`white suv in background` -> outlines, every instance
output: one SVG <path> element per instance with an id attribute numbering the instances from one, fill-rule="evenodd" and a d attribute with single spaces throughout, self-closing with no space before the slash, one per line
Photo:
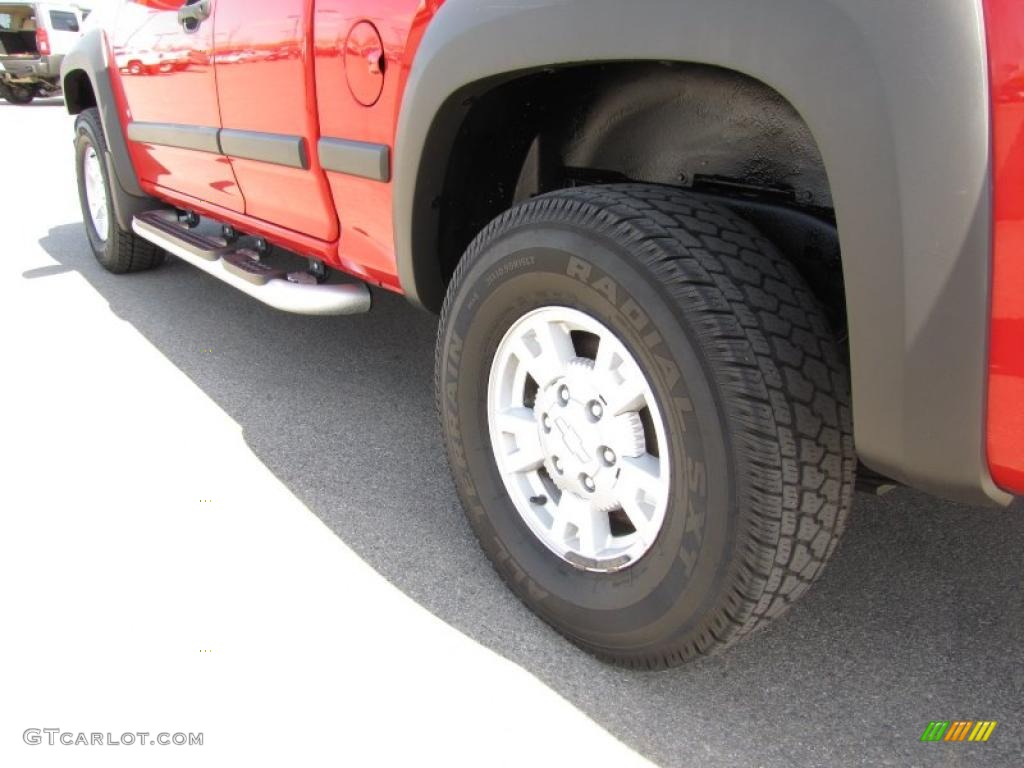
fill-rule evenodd
<path id="1" fill-rule="evenodd" d="M 82 25 L 90 10 L 81 4 L 59 3 L 5 3 L 0 0 L 0 97 L 17 104 L 27 104 L 36 97 L 60 94 L 60 67 L 64 56 L 82 35 Z"/>

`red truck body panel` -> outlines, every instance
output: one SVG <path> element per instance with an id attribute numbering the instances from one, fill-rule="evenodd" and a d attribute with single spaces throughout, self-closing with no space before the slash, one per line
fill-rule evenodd
<path id="1" fill-rule="evenodd" d="M 111 44 L 117 78 L 123 83 L 122 124 L 137 121 L 195 126 L 303 137 L 309 166 L 304 169 L 174 147 L 128 142 L 142 189 L 164 201 L 208 215 L 388 289 L 401 293 L 395 258 L 391 183 L 322 170 L 315 148 L 321 136 L 385 145 L 393 151 L 401 100 L 416 48 L 426 27 L 443 0 L 426 3 L 416 0 L 257 0 L 240 4 L 214 3 L 214 17 L 191 34 L 181 30 L 176 13 L 151 0 L 125 2 Z M 158 47 L 172 64 L 129 67 L 142 53 Z M 380 73 L 373 72 L 373 37 L 366 37 L 367 28 L 380 37 Z M 378 76 L 381 82 L 375 101 L 359 93 Z"/>
<path id="2" fill-rule="evenodd" d="M 321 134 L 386 145 L 393 149 L 402 97 L 417 47 L 440 2 L 425 3 L 418 0 L 379 0 L 372 2 L 345 0 L 317 0 L 314 28 L 317 93 Z M 333 198 L 342 226 L 340 253 L 350 272 L 367 274 L 375 281 L 395 290 L 400 290 L 395 261 L 392 184 L 370 181 L 345 174 L 329 172 L 328 177 Z M 384 57 L 382 90 L 371 107 L 361 103 L 348 84 L 349 72 L 360 66 L 351 76 L 366 78 L 365 56 L 373 50 L 356 50 L 360 41 L 350 40 L 350 32 L 362 21 L 371 24 L 380 37 Z"/>
<path id="3" fill-rule="evenodd" d="M 990 64 L 993 125 L 994 235 L 987 432 L 987 448 L 991 475 L 999 486 L 1011 493 L 1024 494 L 1024 6 L 1017 0 L 988 0 L 986 6 Z"/>
<path id="4" fill-rule="evenodd" d="M 111 69 L 120 79 L 129 110 L 122 116 L 125 127 L 132 121 L 210 126 L 219 126 L 220 121 L 215 72 L 209 54 L 213 44 L 213 27 L 207 25 L 187 35 L 177 22 L 177 13 L 131 1 L 122 5 L 112 37 Z M 132 144 L 132 159 L 140 180 L 238 212 L 244 212 L 244 203 L 229 161 L 223 157 L 174 147 Z"/>
<path id="5" fill-rule="evenodd" d="M 214 15 L 195 32 L 184 32 L 177 20 L 176 3 L 163 0 L 126 0 L 108 41 L 112 83 L 124 127 L 133 122 L 164 123 L 302 137 L 309 167 L 295 168 L 217 153 L 128 141 L 128 149 L 142 190 L 167 202 L 195 210 L 392 291 L 402 292 L 396 260 L 393 183 L 322 169 L 316 143 L 323 137 L 386 146 L 394 153 L 399 114 L 418 45 L 444 0 L 249 0 L 244 3 L 214 2 Z M 1009 493 L 1024 495 L 1024 184 L 1024 6 L 1015 0 L 984 0 L 991 85 L 993 196 L 994 213 L 985 448 L 991 479 Z"/>
<path id="6" fill-rule="evenodd" d="M 214 56 L 222 128 L 306 137 L 314 147 L 318 134 L 316 95 L 311 46 L 313 0 L 248 0 L 244 3 L 217 3 L 214 20 Z M 244 198 L 246 215 L 303 233 L 322 241 L 335 241 L 340 230 L 328 187 L 315 152 L 307 150 L 310 166 L 307 170 L 236 158 L 230 160 Z"/>

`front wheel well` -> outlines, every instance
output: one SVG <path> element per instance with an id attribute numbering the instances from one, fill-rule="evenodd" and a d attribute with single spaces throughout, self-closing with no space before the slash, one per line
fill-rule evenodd
<path id="1" fill-rule="evenodd" d="M 419 188 L 413 214 L 414 258 L 432 260 L 432 265 L 416 264 L 416 275 L 429 275 L 446 286 L 470 242 L 494 218 L 517 203 L 546 192 L 584 185 L 631 182 L 667 185 L 713 196 L 746 209 L 739 212 L 752 219 L 804 274 L 838 330 L 845 325 L 844 289 L 831 190 L 823 159 L 810 129 L 792 103 L 765 83 L 735 71 L 705 65 L 669 62 L 613 62 L 557 67 L 512 74 L 467 86 L 452 96 L 434 122 L 425 151 L 425 163 L 443 162 L 420 176 L 431 181 Z M 438 291 L 419 291 L 426 297 Z"/>
<path id="2" fill-rule="evenodd" d="M 69 72 L 64 76 L 63 85 L 66 106 L 70 114 L 76 115 L 91 107 L 97 107 L 97 101 L 92 83 L 87 73 L 80 68 Z"/>

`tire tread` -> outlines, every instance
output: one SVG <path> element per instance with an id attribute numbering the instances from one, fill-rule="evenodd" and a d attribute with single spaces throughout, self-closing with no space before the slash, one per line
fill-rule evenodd
<path id="1" fill-rule="evenodd" d="M 97 259 L 104 268 L 115 274 L 124 274 L 149 270 L 161 265 L 165 259 L 165 252 L 154 244 L 140 237 L 132 231 L 121 228 L 111 210 L 112 237 L 102 252 L 93 247 Z M 96 108 L 88 108 L 81 112 L 76 121 L 76 135 L 82 132 L 83 124 L 88 125 L 90 137 L 90 141 L 94 141 L 101 156 L 105 156 L 107 151 L 106 141 L 99 112 Z M 82 201 L 84 225 L 89 228 L 88 214 L 84 198 Z M 108 189 L 109 204 L 113 207 L 113 201 Z M 104 174 L 109 188 L 111 180 Z"/>
<path id="2" fill-rule="evenodd" d="M 852 501 L 855 466 L 848 375 L 821 307 L 795 268 L 751 225 L 723 205 L 671 187 L 637 184 L 618 184 L 553 191 L 507 210 L 480 232 L 455 270 L 451 285 L 458 286 L 477 257 L 499 234 L 537 222 L 563 222 L 607 237 L 630 252 L 655 276 L 686 318 L 718 386 L 736 469 L 738 509 L 742 519 L 728 593 L 686 644 L 632 653 L 612 652 L 569 638 L 605 660 L 629 667 L 656 669 L 720 651 L 783 614 L 819 578 L 843 531 Z M 446 327 L 454 291 L 450 290 L 442 312 L 441 327 Z M 439 343 L 436 370 L 439 412 L 442 351 Z M 522 587 L 497 568 L 508 585 L 523 599 Z"/>

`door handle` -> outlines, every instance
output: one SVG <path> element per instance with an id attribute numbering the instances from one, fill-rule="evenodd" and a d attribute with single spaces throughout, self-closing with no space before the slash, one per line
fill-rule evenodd
<path id="1" fill-rule="evenodd" d="M 178 10 L 178 22 L 181 24 L 185 31 L 190 33 L 197 31 L 202 22 L 209 18 L 211 14 L 211 10 L 212 0 L 189 0 Z"/>

